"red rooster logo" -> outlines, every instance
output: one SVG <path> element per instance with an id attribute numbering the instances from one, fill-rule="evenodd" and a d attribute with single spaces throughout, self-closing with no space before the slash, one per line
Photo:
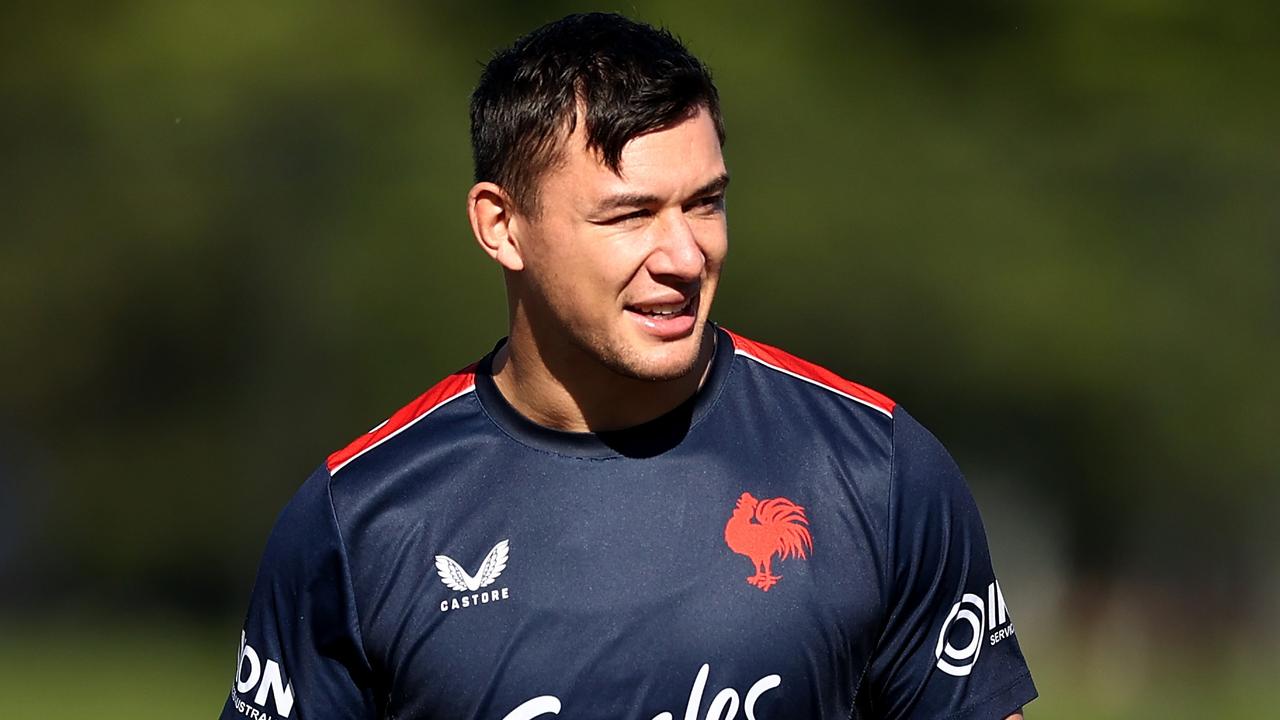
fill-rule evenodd
<path id="1" fill-rule="evenodd" d="M 783 577 L 772 574 L 771 565 L 774 554 L 783 559 L 794 556 L 804 560 L 812 549 L 812 540 L 804 508 L 785 498 L 759 500 L 745 491 L 740 497 L 730 519 L 725 526 L 725 540 L 731 550 L 750 559 L 757 572 L 746 579 L 748 583 L 766 592 Z"/>

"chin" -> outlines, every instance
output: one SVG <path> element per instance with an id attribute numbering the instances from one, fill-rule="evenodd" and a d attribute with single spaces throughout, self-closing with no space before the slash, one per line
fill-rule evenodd
<path id="1" fill-rule="evenodd" d="M 689 336 L 679 340 L 655 344 L 651 341 L 626 343 L 612 348 L 612 352 L 596 353 L 603 365 L 617 374 L 628 378 L 649 382 L 664 382 L 677 380 L 696 370 L 701 353 L 705 334 L 705 324 L 699 323 L 696 329 Z"/>

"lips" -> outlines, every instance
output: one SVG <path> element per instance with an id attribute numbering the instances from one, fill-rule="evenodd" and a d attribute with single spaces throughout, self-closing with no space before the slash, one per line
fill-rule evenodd
<path id="1" fill-rule="evenodd" d="M 665 297 L 627 305 L 625 309 L 628 315 L 635 320 L 646 334 L 661 340 L 671 340 L 685 337 L 692 331 L 697 313 L 698 295 L 687 296 Z"/>

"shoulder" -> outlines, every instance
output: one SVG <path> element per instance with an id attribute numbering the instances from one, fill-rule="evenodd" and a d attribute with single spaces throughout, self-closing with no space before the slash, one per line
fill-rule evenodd
<path id="1" fill-rule="evenodd" d="M 307 538 L 316 535 L 319 531 L 324 530 L 331 524 L 332 516 L 330 493 L 331 476 L 325 466 L 317 467 L 296 491 L 278 515 L 273 530 L 273 541 L 286 546 L 305 544 Z"/>
<path id="2" fill-rule="evenodd" d="M 968 484 L 956 462 L 940 441 L 927 429 L 902 409 L 895 413 L 891 465 L 890 520 L 899 543 L 929 546 L 937 543 L 929 539 L 943 534 L 952 538 L 942 545 L 961 547 L 985 537 L 978 509 Z"/>
<path id="3" fill-rule="evenodd" d="M 323 465 L 316 469 L 298 489 L 277 516 L 267 540 L 260 566 L 258 582 L 280 589 L 286 589 L 292 595 L 302 592 L 308 577 L 317 572 L 328 571 L 340 565 L 341 544 L 331 498 L 331 475 Z"/>
<path id="4" fill-rule="evenodd" d="M 446 377 L 402 407 L 385 420 L 341 449 L 328 456 L 325 465 L 330 476 L 335 476 L 350 466 L 374 454 L 390 452 L 397 439 L 428 418 L 474 392 L 477 364 L 472 364 Z"/>
<path id="5" fill-rule="evenodd" d="M 780 384 L 803 393 L 813 393 L 819 396 L 837 397 L 889 420 L 893 419 L 897 405 L 891 398 L 875 390 L 847 379 L 821 366 L 773 346 L 752 340 L 724 328 L 732 342 L 734 354 L 743 359 L 750 365 L 763 371 L 763 376 L 773 384 Z"/>
<path id="6" fill-rule="evenodd" d="M 935 435 L 904 409 L 899 407 L 894 416 L 894 452 L 899 463 L 911 463 L 932 466 L 958 474 L 958 470 L 951 456 Z"/>
<path id="7" fill-rule="evenodd" d="M 840 467 L 843 474 L 871 504 L 887 502 L 893 452 L 893 437 L 898 405 L 886 395 L 776 347 L 725 331 L 733 345 L 732 392 L 726 393 L 735 404 L 735 432 L 755 439 L 793 458 L 826 458 Z"/>
<path id="8" fill-rule="evenodd" d="M 900 493 L 920 497 L 931 494 L 950 495 L 967 495 L 967 486 L 959 468 L 950 454 L 936 436 L 902 408 L 898 408 L 893 421 L 893 474 Z"/>

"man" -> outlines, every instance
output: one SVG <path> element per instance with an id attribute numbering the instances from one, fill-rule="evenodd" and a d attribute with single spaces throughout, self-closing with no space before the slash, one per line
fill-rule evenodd
<path id="1" fill-rule="evenodd" d="M 445 379 L 316 470 L 281 515 L 267 546 L 242 637 L 236 675 L 222 718 L 615 718 L 707 720 L 801 718 L 1007 718 L 1036 696 L 990 563 L 978 513 L 958 471 L 938 442 L 889 399 L 777 349 L 742 338 L 707 322 L 726 252 L 724 136 L 717 93 L 705 68 L 673 36 L 615 15 L 571 15 L 525 36 L 488 63 L 472 100 L 472 126 L 477 181 L 467 197 L 471 226 L 481 247 L 504 271 L 510 310 L 509 336 L 481 361 Z"/>

